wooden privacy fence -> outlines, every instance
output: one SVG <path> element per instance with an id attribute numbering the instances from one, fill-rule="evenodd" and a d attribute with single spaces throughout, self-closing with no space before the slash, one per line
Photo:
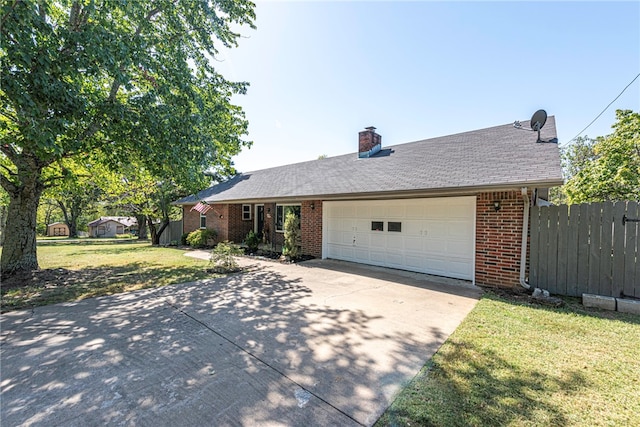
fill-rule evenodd
<path id="1" fill-rule="evenodd" d="M 159 244 L 162 245 L 180 244 L 182 233 L 182 220 L 176 221 L 171 221 L 161 235 L 159 240 Z"/>
<path id="2" fill-rule="evenodd" d="M 616 297 L 626 296 L 640 298 L 640 211 L 638 202 L 609 202 L 574 205 L 531 207 L 529 283 L 533 286 L 545 289 L 552 293 L 571 296 L 580 296 L 585 293 Z"/>

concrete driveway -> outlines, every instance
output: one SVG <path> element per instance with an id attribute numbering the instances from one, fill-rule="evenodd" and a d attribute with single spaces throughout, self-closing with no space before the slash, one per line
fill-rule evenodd
<path id="1" fill-rule="evenodd" d="M 439 283 L 429 276 L 327 260 L 314 260 L 295 265 L 241 259 L 251 271 L 222 278 L 38 308 L 31 311 L 10 312 L 1 316 L 1 423 L 6 426 L 27 425 L 66 426 L 117 425 L 165 426 L 302 425 L 372 425 L 402 388 L 445 341 L 476 303 L 481 291 L 459 282 Z"/>

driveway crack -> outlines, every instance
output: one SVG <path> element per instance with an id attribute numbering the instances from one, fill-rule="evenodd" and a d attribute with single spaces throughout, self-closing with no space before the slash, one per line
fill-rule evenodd
<path id="1" fill-rule="evenodd" d="M 250 351 L 235 342 L 204 322 L 198 319 L 168 300 L 165 300 L 166 304 L 178 312 L 199 324 L 219 337 L 246 354 L 253 359 L 279 374 L 298 387 L 308 393 L 346 417 L 350 419 L 357 424 L 364 427 L 365 425 L 350 415 L 334 405 L 303 385 L 299 383 L 277 368 Z"/>

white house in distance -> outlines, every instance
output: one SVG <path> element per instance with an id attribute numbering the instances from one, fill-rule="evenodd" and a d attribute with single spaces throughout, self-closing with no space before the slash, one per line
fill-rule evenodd
<path id="1" fill-rule="evenodd" d="M 137 219 L 133 217 L 105 216 L 107 217 L 101 217 L 93 221 L 88 224 L 89 232 L 89 237 L 115 237 L 116 235 L 128 233 L 135 233 L 138 229 Z"/>

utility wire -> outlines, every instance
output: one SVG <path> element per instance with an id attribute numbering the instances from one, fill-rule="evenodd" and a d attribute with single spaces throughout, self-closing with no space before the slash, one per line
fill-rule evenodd
<path id="1" fill-rule="evenodd" d="M 629 87 L 640 77 L 640 73 L 635 76 L 635 77 L 616 97 L 616 98 L 611 101 L 591 122 L 574 137 L 570 140 L 565 143 L 566 146 L 577 138 L 586 130 L 611 106 L 626 90 Z"/>

